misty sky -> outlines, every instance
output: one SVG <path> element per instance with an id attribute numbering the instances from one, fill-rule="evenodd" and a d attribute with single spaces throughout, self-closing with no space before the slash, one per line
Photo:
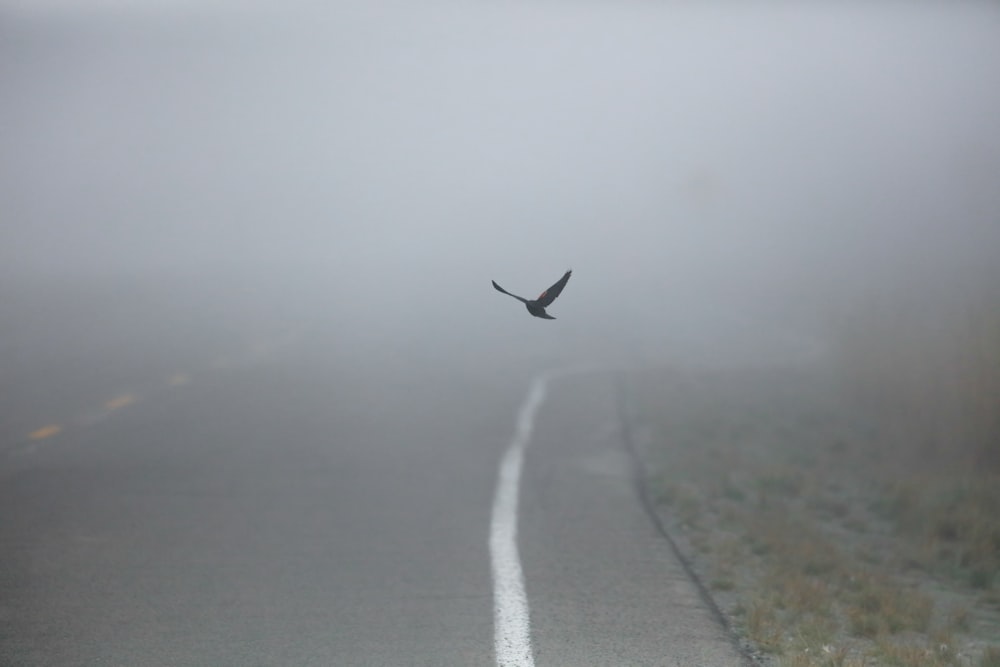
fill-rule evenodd
<path id="1" fill-rule="evenodd" d="M 489 278 L 531 296 L 571 267 L 577 270 L 569 291 L 583 290 L 591 304 L 627 293 L 638 302 L 669 292 L 684 300 L 703 293 L 799 299 L 881 281 L 929 280 L 989 266 L 1000 245 L 1000 8 L 990 3 L 837 3 L 713 4 L 557 2 L 527 3 L 346 3 L 281 11 L 226 3 L 104 1 L 79 10 L 78 3 L 21 1 L 0 4 L 0 195 L 4 202 L 0 254 L 3 267 L 57 272 L 117 269 L 184 270 L 219 266 L 317 272 L 336 292 L 390 286 L 454 296 L 456 307 L 486 297 Z"/>

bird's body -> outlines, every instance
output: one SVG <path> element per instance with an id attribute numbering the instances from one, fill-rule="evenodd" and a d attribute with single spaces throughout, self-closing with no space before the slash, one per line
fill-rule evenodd
<path id="1" fill-rule="evenodd" d="M 541 293 L 537 299 L 529 300 L 517 295 L 511 293 L 505 290 L 494 281 L 492 281 L 493 287 L 498 291 L 514 298 L 524 303 L 529 313 L 536 317 L 553 320 L 555 318 L 547 313 L 546 309 L 559 295 L 567 283 L 571 275 L 572 271 L 568 270 L 558 281 L 546 290 Z"/>

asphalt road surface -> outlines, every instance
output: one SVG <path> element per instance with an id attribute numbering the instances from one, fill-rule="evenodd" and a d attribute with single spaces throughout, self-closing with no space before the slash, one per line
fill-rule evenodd
<path id="1" fill-rule="evenodd" d="M 490 373 L 399 349 L 370 361 L 332 353 L 324 332 L 273 327 L 257 336 L 205 336 L 152 358 L 116 387 L 116 374 L 96 372 L 118 354 L 113 344 L 68 368 L 64 358 L 29 353 L 43 343 L 19 342 L 19 386 L 7 392 L 0 481 L 0 665 L 147 665 L 495 665 L 494 588 L 489 540 L 499 464 L 512 442 L 518 414 L 537 368 L 498 362 Z M 529 651 L 517 665 L 740 665 L 742 659 L 638 504 L 616 414 L 614 376 L 598 373 L 552 380 L 534 420 L 519 485 L 519 554 L 530 617 Z"/>

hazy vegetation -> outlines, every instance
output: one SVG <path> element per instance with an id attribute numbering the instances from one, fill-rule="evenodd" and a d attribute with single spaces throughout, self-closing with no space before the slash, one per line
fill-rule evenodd
<path id="1" fill-rule="evenodd" d="M 652 490 L 675 536 L 737 631 L 751 642 L 766 664 L 811 666 L 936 665 L 989 665 L 996 654 L 989 644 L 1000 628 L 1000 478 L 995 473 L 959 466 L 935 466 L 916 460 L 919 451 L 883 438 L 897 427 L 895 414 L 856 400 L 846 382 L 851 367 L 832 373 L 829 366 L 810 369 L 765 369 L 667 372 L 648 375 L 635 381 L 636 399 L 652 429 L 646 456 L 650 464 Z"/>
<path id="2" fill-rule="evenodd" d="M 1000 276 L 993 275 L 993 285 L 978 285 L 966 292 L 926 296 L 923 292 L 904 296 L 885 295 L 858 306 L 845 320 L 836 343 L 836 361 L 847 395 L 867 410 L 879 429 L 879 451 L 908 471 L 949 469 L 954 472 L 1000 471 Z"/>
<path id="3" fill-rule="evenodd" d="M 918 293 L 907 298 L 885 296 L 856 310 L 846 324 L 837 345 L 835 359 L 844 394 L 873 426 L 866 443 L 870 463 L 883 481 L 883 494 L 877 509 L 921 546 L 914 557 L 983 589 L 995 585 L 1000 567 L 1000 388 L 1000 278 L 994 283 L 928 298 Z"/>

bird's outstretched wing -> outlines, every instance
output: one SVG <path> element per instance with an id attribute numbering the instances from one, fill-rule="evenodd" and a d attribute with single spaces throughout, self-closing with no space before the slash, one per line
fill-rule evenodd
<path id="1" fill-rule="evenodd" d="M 546 290 L 541 293 L 537 299 L 537 303 L 543 307 L 549 306 L 559 295 L 567 283 L 571 275 L 572 271 L 568 270 L 558 281 Z"/>
<path id="2" fill-rule="evenodd" d="M 494 281 L 491 281 L 494 288 L 498 291 L 502 293 L 512 297 L 524 303 L 527 303 L 527 300 L 517 295 L 511 293 L 507 291 L 500 286 Z"/>

